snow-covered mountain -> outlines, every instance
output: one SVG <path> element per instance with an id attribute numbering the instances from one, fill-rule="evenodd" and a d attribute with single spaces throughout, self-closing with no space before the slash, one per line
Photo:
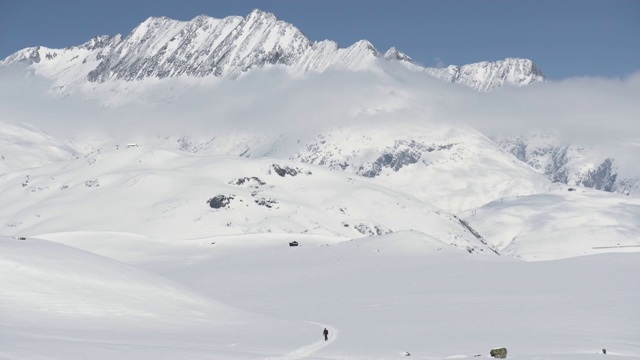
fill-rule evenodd
<path id="1" fill-rule="evenodd" d="M 557 137 L 551 134 L 539 134 L 526 136 L 507 136 L 495 138 L 496 143 L 522 161 L 547 175 L 552 181 L 572 185 L 577 185 L 604 191 L 619 193 L 625 195 L 637 195 L 640 188 L 640 170 L 637 166 L 637 160 L 635 156 L 637 145 L 631 144 L 617 144 L 611 148 L 604 146 L 587 146 L 573 145 L 561 142 Z"/>
<path id="2" fill-rule="evenodd" d="M 102 148 L 84 156 L 65 161 L 57 161 L 45 166 L 12 172 L 0 181 L 0 192 L 5 200 L 0 208 L 0 227 L 12 235 L 30 235 L 67 231 L 116 231 L 179 239 L 219 235 L 254 233 L 281 233 L 327 235 L 347 238 L 377 235 L 405 230 L 420 231 L 442 242 L 475 253 L 492 252 L 483 239 L 461 219 L 408 194 L 368 179 L 297 162 L 265 158 L 255 160 L 238 157 L 190 154 L 157 146 L 127 147 L 123 145 L 118 147 Z"/>
<path id="3" fill-rule="evenodd" d="M 0 226 L 6 234 L 17 236 L 38 236 L 51 233 L 110 231 L 171 239 L 262 233 L 358 238 L 413 230 L 438 241 L 444 249 L 454 247 L 475 254 L 506 254 L 530 260 L 543 260 L 598 253 L 595 247 L 614 244 L 640 246 L 635 236 L 640 230 L 640 199 L 594 191 L 581 195 L 588 189 L 552 183 L 540 173 L 514 158 L 476 131 L 460 129 L 456 132 L 386 127 L 379 129 L 344 129 L 308 139 L 288 139 L 281 136 L 225 134 L 197 143 L 185 137 L 139 138 L 140 143 L 128 145 L 110 140 L 91 152 L 65 159 L 52 159 L 40 166 L 12 169 L 0 177 L 0 193 L 5 201 L 0 208 Z M 589 217 L 584 216 L 585 209 L 589 209 Z"/>
<path id="4" fill-rule="evenodd" d="M 444 79 L 450 82 L 463 84 L 480 91 L 487 91 L 499 87 L 507 85 L 516 85 L 520 86 L 527 85 L 544 80 L 544 76 L 535 63 L 528 59 L 508 58 L 504 60 L 493 62 L 483 62 L 459 66 L 451 65 L 445 68 L 426 68 L 425 71 L 433 76 Z"/>
<path id="5" fill-rule="evenodd" d="M 273 232 L 358 237 L 410 230 L 420 231 L 445 243 L 477 252 L 493 250 L 482 242 L 496 244 L 468 224 L 468 214 L 498 200 L 545 194 L 568 189 L 560 183 L 612 190 L 624 180 L 629 186 L 626 194 L 634 194 L 638 184 L 614 174 L 611 160 L 600 170 L 579 169 L 588 176 L 582 180 L 558 179 L 568 164 L 531 147 L 526 148 L 541 156 L 534 161 L 513 151 L 523 148 L 498 140 L 498 144 L 473 127 L 472 120 L 451 109 L 485 100 L 503 91 L 479 92 L 447 82 L 461 82 L 481 91 L 509 84 L 524 85 L 544 79 L 535 65 L 528 60 L 508 59 L 502 62 L 435 69 L 423 69 L 393 47 L 383 55 L 365 40 L 343 50 L 330 41 L 311 42 L 295 27 L 259 10 L 246 17 L 215 19 L 203 16 L 187 22 L 151 17 L 126 37 L 98 37 L 83 45 L 59 50 L 35 48 L 18 52 L 1 63 L 8 71 L 21 62 L 36 76 L 51 80 L 55 89 L 70 96 L 60 100 L 55 112 L 30 113 L 22 107 L 4 103 L 0 110 L 9 123 L 33 118 L 49 129 L 66 129 L 68 133 L 94 128 L 94 138 L 56 138 L 32 127 L 1 124 L 0 153 L 3 157 L 0 189 L 5 199 L 12 199 L 2 210 L 0 221 L 12 235 L 60 232 L 71 229 L 91 231 L 121 231 L 181 238 L 186 228 L 195 236 Z M 113 199 L 137 205 L 99 214 L 90 211 Z M 66 224 L 55 220 L 60 212 L 73 211 L 82 221 Z M 84 100 L 87 93 L 114 106 L 106 109 Z M 620 224 L 634 234 L 633 225 Z M 537 235 L 542 227 L 526 230 Z M 142 147 L 125 148 L 132 141 Z M 225 208 L 212 215 L 211 208 Z M 144 101 L 129 105 L 131 99 Z"/>
<path id="6" fill-rule="evenodd" d="M 40 46 L 21 50 L 0 61 L 0 68 L 22 63 L 35 73 L 51 80 L 53 91 L 62 94 L 91 91 L 102 84 L 113 84 L 119 81 L 129 82 L 147 79 L 216 77 L 235 78 L 253 69 L 273 66 L 283 68 L 294 75 L 337 69 L 357 71 L 380 71 L 379 62 L 396 62 L 417 72 L 422 72 L 452 82 L 464 84 L 483 91 L 506 85 L 526 85 L 544 80 L 542 73 L 530 59 L 510 59 L 437 69 L 417 66 L 409 56 L 393 48 L 382 54 L 368 41 L 362 40 L 346 48 L 339 48 L 335 42 L 328 40 L 314 42 L 307 39 L 301 31 L 292 25 L 277 19 L 275 15 L 254 9 L 247 17 L 232 16 L 220 20 L 202 15 L 190 21 L 178 21 L 164 17 L 147 19 L 126 36 L 98 36 L 79 46 L 71 46 L 64 49 L 51 49 Z"/>

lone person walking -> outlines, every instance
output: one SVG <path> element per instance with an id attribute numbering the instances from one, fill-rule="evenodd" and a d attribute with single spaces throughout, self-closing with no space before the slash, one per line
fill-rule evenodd
<path id="1" fill-rule="evenodd" d="M 328 334 L 329 332 L 325 327 L 323 333 L 325 340 L 326 342 L 328 339 Z"/>

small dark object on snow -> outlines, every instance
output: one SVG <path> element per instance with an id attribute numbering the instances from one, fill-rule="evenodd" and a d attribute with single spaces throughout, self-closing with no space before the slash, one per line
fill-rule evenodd
<path id="1" fill-rule="evenodd" d="M 408 352 L 406 352 L 405 351 L 404 356 L 410 356 L 412 355 Z"/>
<path id="2" fill-rule="evenodd" d="M 501 348 L 497 348 L 491 349 L 490 354 L 492 357 L 497 358 L 501 358 L 503 359 L 507 357 L 507 349 L 503 347 Z"/>
<path id="3" fill-rule="evenodd" d="M 603 354 L 607 354 L 606 349 L 603 348 L 602 351 Z"/>
<path id="4" fill-rule="evenodd" d="M 18 237 L 18 240 L 26 240 L 26 238 L 24 237 Z"/>
<path id="5" fill-rule="evenodd" d="M 298 242 L 296 241 L 292 241 L 294 242 L 289 242 L 289 246 L 298 246 Z"/>
<path id="6" fill-rule="evenodd" d="M 326 342 L 328 339 L 328 335 L 329 331 L 325 328 L 324 327 L 323 334 Z"/>
<path id="7" fill-rule="evenodd" d="M 572 192 L 570 191 L 576 191 L 576 189 L 574 188 L 568 188 L 568 191 Z"/>

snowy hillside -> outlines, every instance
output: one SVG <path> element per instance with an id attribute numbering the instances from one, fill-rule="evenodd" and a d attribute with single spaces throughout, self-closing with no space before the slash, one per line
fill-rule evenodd
<path id="1" fill-rule="evenodd" d="M 288 322 L 251 314 L 231 308 L 165 278 L 114 260 L 70 247 L 36 239 L 21 240 L 16 238 L 0 237 L 0 284 L 3 290 L 0 296 L 1 345 L 0 358 L 7 359 L 64 358 L 137 359 L 160 358 L 164 359 L 203 358 L 215 354 L 220 357 L 245 358 L 263 358 L 270 353 L 277 353 L 284 347 L 305 346 L 316 330 L 313 325 L 297 322 Z"/>
<path id="2" fill-rule="evenodd" d="M 489 349 L 502 346 L 508 349 L 508 358 L 564 360 L 602 359 L 601 349 L 607 349 L 607 358 L 640 359 L 640 340 L 636 334 L 640 290 L 633 280 L 639 265 L 637 254 L 608 254 L 561 261 L 528 263 L 494 256 L 475 256 L 453 248 L 439 250 L 441 243 L 418 233 L 404 232 L 348 241 L 299 235 L 300 247 L 288 247 L 289 238 L 276 235 L 251 235 L 175 241 L 164 241 L 126 234 L 86 232 L 45 235 L 53 241 L 0 237 L 0 285 L 1 359 L 67 359 L 74 358 L 142 360 L 161 359 L 366 359 L 404 359 L 407 353 L 416 359 L 489 358 Z M 329 341 L 322 341 L 322 328 L 329 329 Z M 76 248 L 82 248 L 111 258 L 96 255 Z"/>
<path id="3" fill-rule="evenodd" d="M 121 144 L 110 144 L 77 158 L 55 161 L 39 167 L 15 170 L 0 177 L 0 192 L 5 201 L 0 208 L 0 226 L 7 235 L 26 236 L 74 231 L 122 232 L 167 239 L 177 239 L 260 233 L 295 234 L 356 238 L 413 230 L 477 255 L 498 253 L 533 260 L 562 258 L 603 252 L 593 247 L 615 244 L 638 245 L 636 235 L 639 231 L 640 207 L 637 199 L 592 191 L 582 195 L 588 189 L 552 184 L 542 175 L 500 151 L 485 138 L 471 132 L 458 131 L 459 140 L 449 132 L 450 147 L 438 142 L 435 131 L 423 143 L 403 141 L 387 129 L 387 133 L 353 131 L 340 133 L 353 141 L 345 141 L 334 133 L 310 142 L 299 142 L 295 158 L 286 160 L 281 151 L 292 151 L 287 141 L 269 142 L 269 147 L 254 140 L 255 148 L 248 148 L 252 158 L 226 152 L 241 151 L 232 147 L 238 137 L 226 136 L 211 143 L 212 148 L 194 154 L 175 148 L 182 146 L 171 139 L 156 139 L 131 147 Z M 257 152 L 258 148 L 270 148 L 273 156 Z M 335 146 L 335 141 L 354 147 Z M 214 149 L 224 154 L 206 154 Z M 521 201 L 530 207 L 522 211 Z M 623 251 L 639 251 L 634 246 Z"/>
<path id="4" fill-rule="evenodd" d="M 640 248 L 640 199 L 578 187 L 566 187 L 548 193 L 508 198 L 494 201 L 477 209 L 462 214 L 469 224 L 485 236 L 488 240 L 501 254 L 518 257 L 530 261 L 555 259 L 610 252 L 638 252 Z"/>
<path id="5" fill-rule="evenodd" d="M 420 231 L 448 244 L 476 253 L 493 252 L 457 218 L 410 195 L 357 176 L 333 172 L 320 167 L 268 158 L 253 160 L 236 157 L 204 156 L 160 149 L 130 148 L 99 150 L 89 156 L 14 173 L 0 181 L 0 191 L 5 201 L 0 208 L 0 225 L 7 234 L 26 236 L 63 231 L 120 231 L 174 239 L 245 233 L 282 233 L 328 235 L 349 238 L 375 235 L 404 230 Z"/>
<path id="6" fill-rule="evenodd" d="M 339 48 L 335 42 L 327 40 L 312 43 L 294 26 L 277 19 L 275 15 L 254 9 L 247 17 L 232 16 L 220 20 L 202 15 L 190 21 L 178 21 L 163 17 L 147 19 L 126 36 L 98 36 L 79 46 L 71 46 L 64 49 L 51 49 L 39 46 L 21 50 L 0 61 L 0 68 L 23 64 L 36 74 L 52 81 L 51 90 L 59 94 L 84 93 L 89 95 L 97 89 L 132 93 L 136 87 L 126 83 L 147 79 L 220 77 L 235 78 L 253 69 L 267 67 L 280 67 L 295 75 L 322 72 L 327 70 L 380 71 L 380 63 L 388 62 L 449 81 L 463 84 L 482 91 L 505 85 L 526 85 L 544 80 L 544 76 L 532 61 L 524 59 L 509 59 L 440 69 L 424 68 L 413 63 L 410 57 L 393 48 L 383 54 L 365 39 L 345 48 Z"/>
<path id="7" fill-rule="evenodd" d="M 0 173 L 7 173 L 25 168 L 36 168 L 52 162 L 68 160 L 78 157 L 81 152 L 66 141 L 56 139 L 34 127 L 25 124 L 17 125 L 2 123 L 0 126 Z"/>

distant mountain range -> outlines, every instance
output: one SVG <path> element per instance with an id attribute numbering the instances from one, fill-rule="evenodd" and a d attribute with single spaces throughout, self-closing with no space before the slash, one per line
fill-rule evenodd
<path id="1" fill-rule="evenodd" d="M 204 16 L 199 16 L 190 21 L 178 21 L 164 17 L 147 19 L 126 36 L 98 36 L 81 45 L 68 47 L 64 49 L 51 49 L 39 46 L 18 51 L 0 62 L 0 67 L 15 64 L 26 64 L 36 73 L 54 81 L 54 89 L 58 92 L 71 93 L 92 83 L 105 83 L 119 80 L 134 81 L 150 78 L 162 79 L 172 77 L 217 77 L 236 78 L 253 69 L 274 66 L 284 67 L 293 74 L 302 74 L 337 69 L 358 71 L 374 69 L 378 61 L 399 62 L 408 67 L 451 82 L 464 84 L 478 90 L 484 91 L 505 85 L 527 85 L 545 80 L 542 72 L 531 60 L 510 58 L 504 60 L 443 68 L 424 68 L 414 63 L 409 56 L 393 48 L 381 54 L 369 41 L 361 40 L 346 48 L 339 48 L 335 42 L 327 40 L 317 42 L 311 41 L 296 27 L 278 19 L 275 15 L 254 9 L 247 17 L 232 16 L 221 19 Z"/>

